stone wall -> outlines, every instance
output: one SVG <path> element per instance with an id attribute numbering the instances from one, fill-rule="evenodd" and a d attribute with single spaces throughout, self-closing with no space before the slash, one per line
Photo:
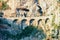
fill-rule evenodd
<path id="1" fill-rule="evenodd" d="M 36 1 L 39 3 L 35 3 L 35 0 L 23 0 L 25 1 L 21 0 L 16 1 L 18 0 L 8 0 L 7 3 L 11 9 L 8 9 L 3 11 L 4 13 L 4 17 L 7 17 L 5 18 L 10 17 L 16 17 L 17 13 L 16 12 L 17 7 L 19 9 L 18 13 L 21 14 L 19 17 L 24 17 L 24 13 L 28 14 L 27 15 L 27 17 L 38 17 L 42 14 L 38 12 L 39 8 L 37 5 L 39 5 L 40 6 L 43 13 L 42 12 L 43 15 L 41 16 L 46 16 L 44 17 L 49 16 L 52 14 L 54 14 L 56 16 L 55 20 L 56 18 L 55 23 L 58 24 L 59 22 L 59 16 L 60 12 L 59 14 L 60 8 L 60 2 L 59 4 L 58 0 L 40 0 Z M 24 10 L 20 10 L 22 9 L 28 9 L 29 11 L 28 12 Z M 57 23 L 57 21 L 58 21 L 58 22 Z"/>

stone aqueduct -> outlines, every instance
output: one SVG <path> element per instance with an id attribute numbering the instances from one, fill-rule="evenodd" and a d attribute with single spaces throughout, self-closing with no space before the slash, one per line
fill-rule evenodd
<path id="1" fill-rule="evenodd" d="M 18 20 L 16 21 L 17 23 L 24 23 L 28 25 L 34 25 L 34 26 L 39 26 L 41 21 L 42 23 L 49 23 L 50 22 L 51 23 L 51 19 L 52 17 L 50 16 L 45 17 L 45 16 L 41 16 L 41 17 L 16 17 L 16 18 L 14 18 L 12 17 L 12 18 L 6 18 L 14 21 L 14 20 Z M 49 20 L 49 21 L 48 20 Z M 48 21 L 48 22 L 47 21 Z"/>
<path id="2" fill-rule="evenodd" d="M 53 10 L 57 7 L 55 7 L 56 6 L 56 2 L 53 0 L 53 1 L 50 1 L 50 0 L 47 1 L 47 0 L 44 0 L 44 1 L 41 0 L 38 0 L 39 6 L 41 6 L 43 12 L 43 14 L 46 14 L 44 16 L 40 16 L 40 13 L 38 12 L 38 9 L 39 8 L 36 3 L 33 3 L 34 2 L 33 0 L 28 0 L 28 1 L 27 0 L 25 4 L 21 3 L 21 1 L 23 2 L 23 0 L 20 1 L 20 0 L 17 1 L 17 0 L 9 0 L 7 3 L 11 9 L 8 9 L 4 11 L 4 18 L 10 19 L 13 20 L 13 21 L 17 19 L 17 22 L 18 24 L 21 23 L 22 24 L 23 23 L 27 24 L 28 25 L 40 26 L 40 24 L 46 24 L 47 21 L 48 25 L 50 25 L 52 21 L 52 16 L 50 16 L 51 13 L 57 14 L 57 12 Z M 25 13 L 27 14 L 27 17 L 21 17 L 19 16 L 19 17 L 16 17 L 16 14 L 19 13 L 18 15 L 20 14 L 23 15 Z M 24 10 L 21 10 L 25 8 L 27 9 L 29 9 L 29 12 L 26 12 Z M 16 13 L 16 9 L 19 8 L 19 11 Z M 39 16 L 39 17 L 31 17 L 34 16 L 36 14 L 36 16 Z M 46 10 L 46 8 L 48 7 L 48 9 Z M 23 6 L 20 6 L 22 4 Z M 52 4 L 52 6 L 49 5 Z M 56 17 L 57 19 L 56 20 L 59 19 Z M 50 4 L 48 4 L 50 2 Z M 17 5 L 18 3 L 19 5 Z M 47 7 L 46 5 L 48 5 Z M 53 9 L 51 9 L 52 7 Z M 59 8 L 57 10 L 58 11 Z M 46 12 L 44 12 L 46 10 Z M 34 15 L 33 13 L 35 13 Z M 32 13 L 33 15 L 31 15 Z M 47 15 L 49 15 L 48 17 Z M 13 16 L 12 18 L 11 16 Z M 44 2 L 42 3 L 42 2 Z M 45 4 L 47 4 L 45 5 Z M 46 6 L 46 7 L 45 7 Z M 27 8 L 26 7 L 27 7 Z M 53 12 L 52 11 L 53 11 Z M 20 12 L 20 13 L 19 12 Z M 31 15 L 31 16 L 30 16 Z M 46 15 L 46 16 L 45 16 Z M 56 15 L 57 16 L 57 15 Z M 28 17 L 29 16 L 29 17 Z M 48 21 L 49 20 L 49 21 Z M 57 22 L 56 22 L 57 23 Z"/>

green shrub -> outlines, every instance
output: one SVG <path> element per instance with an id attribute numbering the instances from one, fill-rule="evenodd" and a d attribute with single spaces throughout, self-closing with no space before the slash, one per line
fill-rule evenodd
<path id="1" fill-rule="evenodd" d="M 8 8 L 8 5 L 7 4 L 3 2 L 2 5 L 2 10 L 4 10 Z"/>
<path id="2" fill-rule="evenodd" d="M 5 10 L 10 6 L 6 5 L 8 4 L 6 3 L 2 0 L 0 0 L 1 3 L 2 1 L 2 8 L 0 10 Z"/>

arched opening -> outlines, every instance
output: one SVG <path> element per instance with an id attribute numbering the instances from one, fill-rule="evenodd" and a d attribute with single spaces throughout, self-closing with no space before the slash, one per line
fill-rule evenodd
<path id="1" fill-rule="evenodd" d="M 38 13 L 39 11 L 41 17 L 43 14 L 42 8 L 38 5 L 37 5 L 39 9 L 38 8 Z"/>
<path id="2" fill-rule="evenodd" d="M 14 27 L 16 28 L 17 27 L 17 23 L 18 19 L 14 19 L 11 23 L 11 27 L 15 28 Z"/>
<path id="3" fill-rule="evenodd" d="M 21 29 L 23 29 L 28 25 L 26 23 L 27 19 L 23 19 L 21 22 Z"/>
<path id="4" fill-rule="evenodd" d="M 30 21 L 30 25 L 33 25 L 33 21 L 36 19 L 31 19 Z"/>
<path id="5" fill-rule="evenodd" d="M 48 17 L 45 21 L 45 23 L 47 23 L 49 19 Z"/>
<path id="6" fill-rule="evenodd" d="M 39 22 L 43 20 L 41 19 L 38 20 L 38 25 L 41 23 Z"/>
<path id="7" fill-rule="evenodd" d="M 13 23 L 15 23 L 19 20 L 17 19 L 15 19 L 14 18 Z"/>
<path id="8" fill-rule="evenodd" d="M 19 17 L 20 15 L 20 11 L 19 13 L 20 9 L 18 8 L 16 8 L 16 17 Z"/>

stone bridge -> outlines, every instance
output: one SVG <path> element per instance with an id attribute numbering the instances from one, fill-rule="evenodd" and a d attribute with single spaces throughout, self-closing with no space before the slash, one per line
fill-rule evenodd
<path id="1" fill-rule="evenodd" d="M 14 21 L 14 20 L 18 20 L 15 22 L 20 23 L 22 23 L 20 24 L 24 23 L 28 25 L 32 25 L 36 26 L 40 25 L 41 20 L 43 24 L 44 23 L 48 23 L 47 22 L 48 19 L 50 23 L 51 22 L 51 18 L 53 17 L 49 16 L 45 17 L 46 16 L 42 16 L 40 17 L 16 17 L 12 18 L 14 17 L 10 18 L 6 18 L 9 19 L 10 19 Z"/>

